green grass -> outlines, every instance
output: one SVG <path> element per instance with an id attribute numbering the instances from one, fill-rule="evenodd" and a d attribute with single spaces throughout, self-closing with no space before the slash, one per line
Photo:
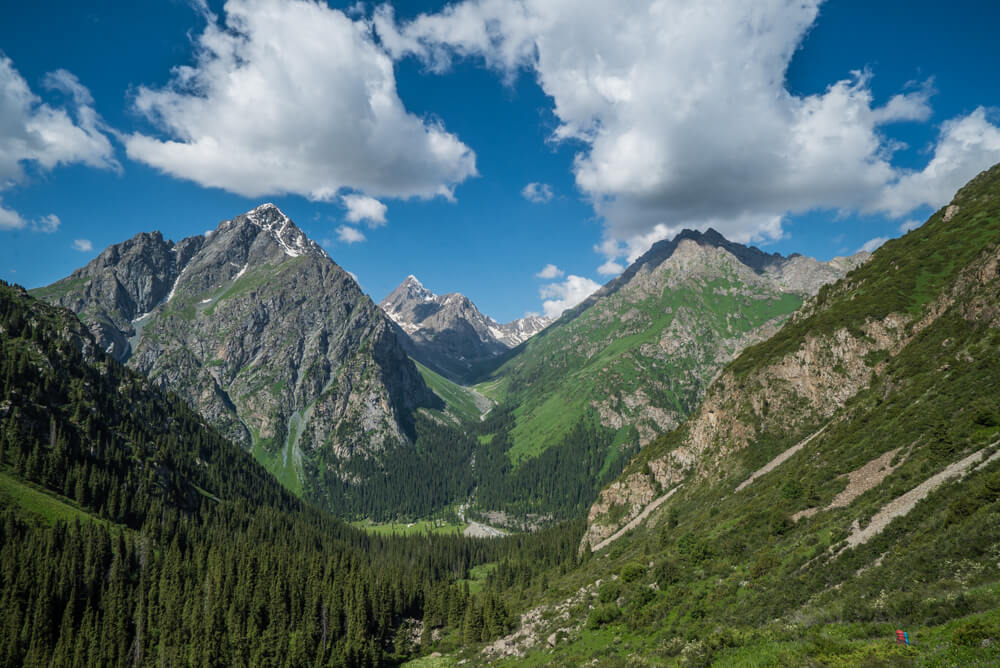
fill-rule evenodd
<path id="1" fill-rule="evenodd" d="M 15 477 L 5 471 L 0 471 L 0 499 L 3 505 L 15 506 L 30 517 L 47 524 L 54 524 L 58 522 L 71 522 L 75 520 L 82 522 L 106 522 L 81 509 L 72 501 L 53 492 L 48 491 L 34 484 Z"/>
<path id="2" fill-rule="evenodd" d="M 448 535 L 462 532 L 469 525 L 464 523 L 454 523 L 441 520 L 430 519 L 432 520 L 420 520 L 412 522 L 399 522 L 377 523 L 366 520 L 355 521 L 350 523 L 354 527 L 373 534 L 386 536 L 391 535 L 407 536 L 412 535 L 439 534 Z"/>
<path id="3" fill-rule="evenodd" d="M 481 413 L 469 388 L 459 385 L 436 373 L 418 362 L 413 360 L 428 386 L 433 391 L 445 402 L 448 411 L 467 422 L 475 422 L 479 420 Z"/>
<path id="4" fill-rule="evenodd" d="M 253 438 L 254 444 L 251 452 L 256 460 L 286 488 L 301 498 L 303 491 L 302 482 L 299 473 L 294 464 L 294 458 L 290 452 L 287 458 L 283 455 L 285 447 L 275 453 L 265 448 L 270 439 L 260 439 L 255 431 Z"/>
<path id="5" fill-rule="evenodd" d="M 79 277 L 81 278 L 66 278 L 46 286 L 28 290 L 29 294 L 36 298 L 48 301 L 52 301 L 57 300 L 67 294 L 81 289 L 90 279 Z"/>

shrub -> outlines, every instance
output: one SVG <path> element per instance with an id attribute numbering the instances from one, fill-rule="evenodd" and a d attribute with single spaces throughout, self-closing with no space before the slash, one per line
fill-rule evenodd
<path id="1" fill-rule="evenodd" d="M 620 573 L 622 580 L 627 583 L 633 582 L 641 578 L 647 571 L 647 567 L 638 563 L 632 562 L 623 566 Z"/>

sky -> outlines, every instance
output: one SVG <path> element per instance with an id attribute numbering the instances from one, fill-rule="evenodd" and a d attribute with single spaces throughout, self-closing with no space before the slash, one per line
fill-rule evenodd
<path id="1" fill-rule="evenodd" d="M 50 284 L 91 260 L 104 248 L 143 231 L 159 230 L 174 240 L 203 232 L 265 201 L 275 202 L 378 302 L 411 273 L 434 293 L 461 292 L 501 323 L 529 313 L 557 314 L 606 282 L 655 242 L 686 228 L 715 228 L 730 238 L 784 254 L 798 252 L 824 260 L 876 246 L 917 226 L 976 173 L 1000 161 L 1000 70 L 995 38 L 1000 5 L 981 1 L 725 0 L 487 0 L 336 3 L 311 0 L 146 0 L 88 3 L 36 0 L 4 3 L 0 12 L 0 278 L 30 287 Z"/>

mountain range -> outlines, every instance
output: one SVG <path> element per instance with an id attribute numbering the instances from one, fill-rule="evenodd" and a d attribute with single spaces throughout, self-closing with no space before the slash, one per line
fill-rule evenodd
<path id="1" fill-rule="evenodd" d="M 153 232 L 106 249 L 92 264 L 33 294 L 0 282 L 0 661 L 12 665 L 174 664 L 391 665 L 419 657 L 443 664 L 525 663 L 529 665 L 997 665 L 1000 650 L 1000 164 L 973 179 L 923 225 L 867 254 L 822 263 L 799 256 L 783 257 L 692 230 L 660 243 L 589 299 L 517 346 L 488 357 L 467 386 L 410 359 L 414 341 L 278 209 L 267 204 L 176 244 Z M 434 519 L 416 536 L 379 537 L 345 525 L 286 489 L 348 517 Z M 409 324 L 419 298 L 469 324 L 479 312 L 458 294 L 436 299 L 412 280 L 391 310 Z M 468 517 L 535 531 L 486 541 L 432 533 L 449 517 L 469 525 Z"/>
<path id="2" fill-rule="evenodd" d="M 458 382 L 468 382 L 475 379 L 478 371 L 504 353 L 521 344 L 546 327 L 552 320 L 542 316 L 527 316 L 502 325 L 480 312 L 472 301 L 460 293 L 436 295 L 425 288 L 416 277 L 410 275 L 378 304 L 406 335 L 401 338 L 411 356 L 432 369 Z"/>

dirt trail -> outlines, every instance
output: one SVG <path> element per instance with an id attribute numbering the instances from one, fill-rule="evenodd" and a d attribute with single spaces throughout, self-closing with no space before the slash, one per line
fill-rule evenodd
<path id="1" fill-rule="evenodd" d="M 776 468 L 799 451 L 812 440 L 819 435 L 825 430 L 827 425 L 825 425 L 817 431 L 783 452 L 777 456 L 761 468 L 754 472 L 744 481 L 736 487 L 735 492 L 738 492 L 744 489 L 757 479 L 770 472 Z"/>
<path id="2" fill-rule="evenodd" d="M 846 541 L 848 547 L 855 547 L 865 543 L 883 531 L 892 520 L 905 515 L 919 502 L 944 483 L 950 479 L 963 476 L 976 465 L 984 466 L 1000 457 L 1000 452 L 995 453 L 984 461 L 981 461 L 986 451 L 1000 443 L 998 441 L 956 462 L 952 463 L 943 470 L 887 504 L 874 515 L 869 524 L 861 530 L 856 523 Z"/>
<path id="3" fill-rule="evenodd" d="M 661 505 L 675 493 L 681 487 L 679 485 L 660 497 L 659 497 L 646 506 L 642 512 L 618 531 L 612 535 L 591 548 L 592 553 L 598 551 L 609 545 L 636 527 L 649 516 L 649 514 Z"/>

